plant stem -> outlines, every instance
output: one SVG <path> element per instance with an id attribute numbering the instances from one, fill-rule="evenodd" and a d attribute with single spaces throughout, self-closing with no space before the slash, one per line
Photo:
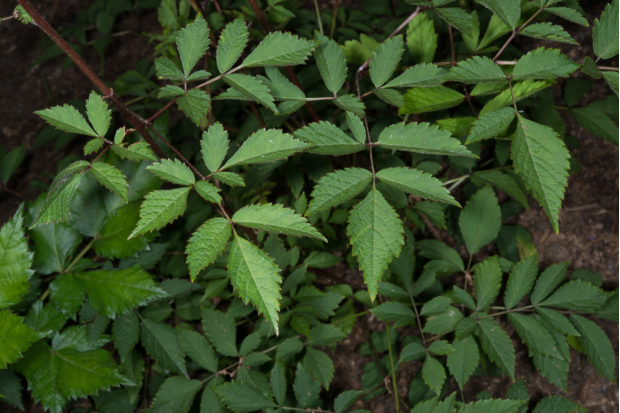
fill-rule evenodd
<path id="1" fill-rule="evenodd" d="M 72 269 L 77 263 L 90 249 L 97 239 L 98 239 L 99 235 L 97 235 L 85 246 L 69 265 L 66 269 L 62 271 L 63 274 L 66 273 L 70 272 Z"/>
<path id="2" fill-rule="evenodd" d="M 323 32 L 322 21 L 320 13 L 319 5 L 317 0 L 314 0 L 315 7 L 317 18 L 317 22 L 319 29 L 320 34 L 323 36 L 324 34 Z"/>
<path id="3" fill-rule="evenodd" d="M 453 66 L 456 65 L 455 53 L 453 36 L 452 27 L 450 24 L 448 24 L 449 34 L 451 50 L 451 54 L 452 62 L 451 62 Z"/>
<path id="4" fill-rule="evenodd" d="M 535 18 L 544 10 L 544 7 L 540 9 L 533 15 L 521 26 L 518 29 L 514 30 L 509 38 L 502 47 L 493 59 L 494 63 L 496 61 L 510 43 L 516 36 L 518 34 Z"/>
<path id="5" fill-rule="evenodd" d="M 158 133 L 156 129 L 151 125 L 148 126 L 155 135 L 159 137 L 159 139 L 169 147 L 182 161 L 186 164 L 203 180 L 205 179 L 205 176 L 200 173 L 177 149 Z"/>
<path id="6" fill-rule="evenodd" d="M 516 105 L 516 101 L 515 99 L 510 77 L 508 77 L 508 81 L 510 89 L 513 105 L 515 111 L 515 115 L 518 116 L 518 111 Z"/>
<path id="7" fill-rule="evenodd" d="M 597 66 L 599 70 L 603 70 L 614 71 L 618 72 L 620 69 L 615 67 L 599 66 Z"/>
<path id="8" fill-rule="evenodd" d="M 330 39 L 333 39 L 334 34 L 335 30 L 336 22 L 338 7 L 339 0 L 335 0 L 334 7 L 334 11 L 332 21 L 332 26 L 330 32 Z"/>
<path id="9" fill-rule="evenodd" d="M 391 344 L 390 327 L 386 321 L 386 330 L 388 349 L 391 370 L 393 390 L 394 394 L 395 402 L 396 412 L 400 412 L 399 403 L 399 397 L 397 385 L 397 379 L 395 370 L 394 363 L 392 348 Z"/>

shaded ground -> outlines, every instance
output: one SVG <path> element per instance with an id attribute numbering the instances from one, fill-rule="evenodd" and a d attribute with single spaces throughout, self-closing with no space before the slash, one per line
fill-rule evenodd
<path id="1" fill-rule="evenodd" d="M 602 272 L 606 289 L 618 289 L 618 147 L 591 135 L 570 118 L 565 116 L 567 133 L 577 137 L 581 146 L 571 150 L 584 168 L 579 174 L 570 176 L 565 199 L 560 215 L 560 235 L 555 235 L 543 210 L 532 201 L 530 211 L 519 214 L 514 221 L 529 229 L 540 255 L 541 268 L 566 260 L 571 260 L 570 271 L 576 268 L 585 268 Z M 38 55 L 37 43 L 43 36 L 38 28 L 9 21 L 0 25 L 0 141 L 8 151 L 26 142 L 28 156 L 7 187 L 30 200 L 39 192 L 30 188 L 29 182 L 35 179 L 50 183 L 42 172 L 56 173 L 56 162 L 69 154 L 80 154 L 81 146 L 77 140 L 55 152 L 53 143 L 33 148 L 35 137 L 45 124 L 31 112 L 71 99 L 85 99 L 93 86 L 74 65 L 65 70 L 62 58 L 32 66 Z M 588 361 L 582 362 L 579 354 L 573 350 L 567 394 L 550 384 L 536 372 L 527 355 L 527 350 L 508 327 L 517 350 L 516 379 L 524 378 L 533 402 L 552 394 L 562 395 L 577 401 L 594 412 L 618 412 L 618 386 L 598 376 Z M 347 389 L 360 389 L 364 364 L 372 358 L 358 355 L 359 348 L 368 338 L 362 322 L 357 321 L 349 337 L 340 344 L 333 355 L 336 371 L 329 396 Z M 151 56 L 152 50 L 145 40 L 136 36 L 129 35 L 115 39 L 106 54 L 105 79 L 113 80 L 121 73 L 133 67 L 139 59 Z M 472 401 L 480 390 L 486 390 L 496 397 L 504 397 L 510 382 L 507 377 L 473 377 L 466 386 L 464 394 L 467 401 Z M 57 1 L 39 0 L 35 6 L 49 19 L 56 4 L 53 20 L 54 27 L 64 20 L 72 20 L 81 6 L 78 0 Z M 561 23 L 584 47 L 558 46 L 572 59 L 579 62 L 585 56 L 593 56 L 590 30 L 573 24 Z M 2 190 L 0 194 L 0 224 L 7 221 L 23 199 Z M 367 403 L 358 402 L 357 408 L 366 408 L 375 413 L 394 412 L 393 396 L 387 394 Z M 134 31 L 158 31 L 158 24 L 153 12 L 134 15 L 131 26 Z M 406 401 L 411 377 L 422 367 L 419 362 L 410 362 L 398 376 L 399 393 Z M 343 279 L 355 286 L 362 286 L 361 275 L 347 269 L 341 263 L 328 278 Z M 598 81 L 580 103 L 581 107 L 609 93 L 604 81 Z M 599 15 L 606 1 L 582 2 L 590 22 Z M 611 338 L 617 356 L 618 352 L 618 324 L 597 320 Z M 10 15 L 14 6 L 12 1 L 0 2 L 0 17 Z M 99 67 L 99 56 L 91 49 L 86 54 L 86 59 L 92 67 Z M 384 325 L 367 315 L 369 330 L 381 330 Z M 130 20 L 120 22 L 118 30 L 130 29 Z M 28 412 L 43 411 L 29 400 Z M 561 83 L 553 89 L 561 105 Z M 619 67 L 616 58 L 604 64 Z M 449 391 L 457 390 L 455 384 L 451 383 Z M 527 42 L 528 48 L 538 43 Z M 446 238 L 453 246 L 455 241 Z"/>

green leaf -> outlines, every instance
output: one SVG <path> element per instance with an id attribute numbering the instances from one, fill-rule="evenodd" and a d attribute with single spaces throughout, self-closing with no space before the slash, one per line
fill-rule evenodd
<path id="1" fill-rule="evenodd" d="M 437 46 L 437 39 L 438 37 L 435 31 L 433 20 L 428 18 L 428 16 L 424 13 L 419 13 L 409 24 L 406 35 L 407 39 L 407 44 L 410 52 L 414 59 L 418 63 L 432 63 L 434 59 Z"/>
<path id="2" fill-rule="evenodd" d="M 403 230 L 399 217 L 377 189 L 373 187 L 366 197 L 352 209 L 349 219 L 349 224 L 347 228 L 347 233 L 351 238 L 352 254 L 357 257 L 360 268 L 363 272 L 364 277 L 372 302 L 376 296 L 379 282 L 383 272 L 392 259 L 400 254 L 401 247 L 404 243 Z"/>
<path id="3" fill-rule="evenodd" d="M 34 271 L 30 270 L 33 264 L 33 253 L 28 250 L 28 238 L 25 237 L 23 226 L 23 208 L 21 205 L 15 214 L 0 230 L 0 284 L 2 287 L 0 290 L 0 309 L 8 307 L 19 303 L 23 297 L 27 294 L 30 288 L 29 280 Z"/>
<path id="4" fill-rule="evenodd" d="M 287 66 L 303 64 L 307 58 L 317 46 L 316 42 L 300 38 L 287 32 L 276 31 L 267 35 L 251 54 L 246 57 L 241 66 L 246 67 L 275 66 Z"/>
<path id="5" fill-rule="evenodd" d="M 492 60 L 490 58 L 478 56 L 474 56 L 473 58 L 462 61 L 457 66 L 453 67 L 443 79 L 443 81 L 453 81 L 462 82 L 466 84 L 497 83 L 503 82 L 506 80 L 506 76 L 499 66 Z"/>
<path id="6" fill-rule="evenodd" d="M 602 73 L 601 72 L 598 68 L 595 62 L 589 57 L 585 57 L 584 62 L 581 69 L 582 73 L 586 74 L 596 79 L 600 79 L 602 77 Z"/>
<path id="7" fill-rule="evenodd" d="M 190 89 L 182 96 L 177 101 L 178 106 L 197 126 L 207 113 L 211 105 L 210 102 L 210 96 L 204 91 L 200 89 Z"/>
<path id="8" fill-rule="evenodd" d="M 366 131 L 363 123 L 361 119 L 356 115 L 351 112 L 346 111 L 346 121 L 349 128 L 353 134 L 356 140 L 360 143 L 365 143 L 367 139 Z"/>
<path id="9" fill-rule="evenodd" d="M 423 257 L 440 261 L 445 264 L 445 267 L 453 272 L 457 272 L 464 271 L 465 268 L 462 260 L 458 252 L 439 241 L 428 239 L 419 241 L 415 244 L 419 250 L 419 254 Z"/>
<path id="10" fill-rule="evenodd" d="M 139 206 L 138 202 L 130 202 L 130 203 L 110 213 L 104 225 L 99 233 L 99 236 L 93 245 L 95 252 L 107 258 L 127 258 L 144 249 L 152 238 L 148 235 L 143 235 L 127 240 L 138 219 L 139 211 Z"/>
<path id="11" fill-rule="evenodd" d="M 581 66 L 571 61 L 558 49 L 546 49 L 541 47 L 530 52 L 520 58 L 513 70 L 513 80 L 516 81 L 528 79 L 554 79 L 560 77 L 567 77 Z"/>
<path id="12" fill-rule="evenodd" d="M 231 74 L 223 77 L 224 82 L 230 85 L 248 99 L 253 100 L 261 104 L 275 113 L 277 113 L 276 105 L 273 102 L 273 98 L 268 87 L 258 78 L 241 74 Z"/>
<path id="13" fill-rule="evenodd" d="M 364 113 L 365 107 L 364 103 L 358 98 L 353 95 L 349 94 L 340 96 L 333 100 L 334 104 L 346 111 L 349 111 L 361 118 L 364 117 Z"/>
<path id="14" fill-rule="evenodd" d="M 319 324 L 311 329 L 309 345 L 310 344 L 313 346 L 326 346 L 334 344 L 336 342 L 346 338 L 346 334 L 343 333 L 341 329 L 333 325 L 325 324 Z"/>
<path id="15" fill-rule="evenodd" d="M 280 69 L 273 67 L 266 67 L 265 71 L 269 79 L 259 75 L 259 79 L 266 84 L 274 98 L 278 100 L 293 100 L 299 102 L 291 102 L 291 103 L 303 105 L 305 98 L 304 93 L 286 77 L 281 73 Z"/>
<path id="16" fill-rule="evenodd" d="M 578 332 L 568 320 L 568 319 L 558 312 L 554 310 L 549 309 L 542 307 L 536 307 L 535 309 L 540 319 L 557 331 L 563 334 L 569 334 L 578 337 L 580 336 L 579 332 Z"/>
<path id="17" fill-rule="evenodd" d="M 471 36 L 473 32 L 473 24 L 472 17 L 466 12 L 460 8 L 436 8 L 435 10 L 437 13 L 445 22 L 454 27 L 464 34 L 462 35 Z"/>
<path id="18" fill-rule="evenodd" d="M 581 335 L 581 339 L 585 352 L 598 373 L 602 375 L 614 383 L 616 379 L 615 365 L 616 366 L 614 350 L 604 330 L 600 328 L 597 324 L 581 316 L 572 313 L 570 316 L 572 322 Z"/>
<path id="19" fill-rule="evenodd" d="M 15 148 L 5 155 L 0 157 L 0 179 L 3 183 L 7 183 L 11 176 L 19 166 L 23 160 L 25 156 L 25 143 Z"/>
<path id="20" fill-rule="evenodd" d="M 619 93 L 619 74 L 618 72 L 608 71 L 603 71 L 605 72 L 601 72 L 606 81 L 610 87 L 615 93 L 617 96 Z"/>
<path id="21" fill-rule="evenodd" d="M 159 388 L 152 403 L 148 409 L 154 413 L 185 413 L 189 412 L 196 394 L 202 389 L 202 384 L 200 380 L 190 380 L 183 377 L 174 376 L 166 379 Z"/>
<path id="22" fill-rule="evenodd" d="M 8 370 L 0 371 L 0 393 L 3 398 L 3 402 L 7 403 L 23 411 L 25 411 L 22 400 L 22 386 L 20 377 Z"/>
<path id="23" fill-rule="evenodd" d="M 603 318 L 609 320 L 618 322 L 619 296 L 617 289 L 607 300 L 603 306 L 593 312 L 596 317 Z"/>
<path id="24" fill-rule="evenodd" d="M 211 77 L 211 73 L 207 72 L 204 70 L 198 70 L 190 75 L 187 79 L 188 83 L 189 82 L 200 80 L 205 80 Z"/>
<path id="25" fill-rule="evenodd" d="M 448 297 L 439 296 L 430 300 L 424 305 L 420 311 L 420 315 L 427 316 L 433 315 L 440 314 L 444 312 L 449 308 L 451 301 Z"/>
<path id="26" fill-rule="evenodd" d="M 145 160 L 149 160 L 156 161 L 157 159 L 147 143 L 143 141 L 125 147 L 120 145 L 115 145 L 111 146 L 112 151 L 123 159 L 127 159 L 139 162 Z"/>
<path id="27" fill-rule="evenodd" d="M 576 412 L 578 413 L 582 413 L 582 408 L 576 403 L 568 399 L 557 396 L 548 396 L 540 401 L 536 406 L 532 413 L 572 413 Z"/>
<path id="28" fill-rule="evenodd" d="M 209 44 L 209 36 L 207 24 L 200 13 L 198 14 L 194 22 L 189 24 L 178 32 L 176 42 L 184 74 L 187 79 L 190 73 L 196 64 L 206 52 Z"/>
<path id="29" fill-rule="evenodd" d="M 231 186 L 245 186 L 245 182 L 241 176 L 235 173 L 229 172 L 218 172 L 213 175 L 214 178 L 219 180 L 224 183 Z"/>
<path id="30" fill-rule="evenodd" d="M 377 143 L 383 147 L 392 149 L 436 155 L 452 155 L 472 157 L 477 157 L 472 153 L 456 139 L 452 138 L 450 132 L 440 129 L 436 126 L 432 126 L 427 123 L 417 123 L 413 122 L 408 124 L 402 123 L 393 124 L 385 128 L 379 136 Z"/>
<path id="31" fill-rule="evenodd" d="M 520 31 L 520 34 L 526 36 L 544 40 L 548 40 L 577 45 L 579 44 L 560 26 L 548 22 L 531 24 Z"/>
<path id="32" fill-rule="evenodd" d="M 446 312 L 428 317 L 425 325 L 422 332 L 433 334 L 441 334 L 453 329 L 456 325 L 463 317 L 462 313 L 458 310 L 450 306 Z"/>
<path id="33" fill-rule="evenodd" d="M 529 257 L 521 260 L 513 266 L 507 283 L 504 301 L 506 309 L 510 309 L 514 307 L 531 291 L 538 272 L 538 254 L 534 254 Z"/>
<path id="34" fill-rule="evenodd" d="M 305 215 L 308 216 L 331 208 L 339 205 L 355 196 L 364 190 L 372 180 L 372 173 L 365 169 L 357 168 L 348 168 L 330 173 L 321 178 L 316 185 L 311 195 L 313 199 L 310 203 Z"/>
<path id="35" fill-rule="evenodd" d="M 234 65 L 241 55 L 248 41 L 248 30 L 245 22 L 243 18 L 238 18 L 226 25 L 219 38 L 216 54 L 217 65 L 219 72 L 223 74 L 229 70 Z"/>
<path id="36" fill-rule="evenodd" d="M 594 134 L 617 145 L 619 141 L 619 132 L 618 128 L 612 120 L 603 112 L 588 106 L 587 108 L 579 108 L 569 109 L 568 113 L 583 127 Z"/>
<path id="37" fill-rule="evenodd" d="M 333 266 L 342 260 L 342 258 L 339 258 L 327 252 L 323 252 L 313 251 L 306 258 L 303 263 L 305 265 L 309 267 L 318 268 L 328 268 Z"/>
<path id="38" fill-rule="evenodd" d="M 84 292 L 80 282 L 71 274 L 61 274 L 52 281 L 49 286 L 51 292 L 50 297 L 51 301 L 59 307 L 65 314 L 73 316 L 79 309 L 82 305 L 84 300 Z"/>
<path id="39" fill-rule="evenodd" d="M 428 348 L 429 352 L 440 356 L 447 355 L 455 351 L 451 344 L 444 340 L 437 340 L 430 344 Z"/>
<path id="40" fill-rule="evenodd" d="M 460 388 L 463 389 L 465 385 L 477 367 L 479 362 L 479 350 L 475 340 L 471 335 L 470 335 L 451 343 L 455 351 L 447 355 L 447 365 L 451 373 L 455 378 Z"/>
<path id="41" fill-rule="evenodd" d="M 156 286 L 151 276 L 136 265 L 130 268 L 122 270 L 102 270 L 78 273 L 74 275 L 80 282 L 87 294 L 92 307 L 100 314 L 113 317 L 117 314 L 122 314 L 128 312 L 134 307 L 142 306 L 155 299 L 166 297 L 167 293 Z"/>
<path id="42" fill-rule="evenodd" d="M 427 386 L 437 394 L 440 394 L 444 382 L 446 377 L 445 370 L 441 363 L 437 360 L 431 356 L 427 356 L 424 362 L 422 369 L 422 376 Z"/>
<path id="43" fill-rule="evenodd" d="M 352 390 L 348 390 L 341 393 L 335 398 L 334 403 L 334 409 L 335 413 L 343 413 L 352 405 L 353 405 L 362 394 L 361 391 Z"/>
<path id="44" fill-rule="evenodd" d="M 174 221 L 177 217 L 182 215 L 185 211 L 187 203 L 187 198 L 190 191 L 191 187 L 153 191 L 146 195 L 140 209 L 140 218 L 134 231 L 130 234 L 129 239 L 148 232 L 156 230 Z"/>
<path id="45" fill-rule="evenodd" d="M 183 72 L 179 69 L 177 65 L 169 59 L 165 57 L 159 57 L 154 60 L 156 72 L 158 79 L 175 80 L 184 78 Z"/>
<path id="46" fill-rule="evenodd" d="M 576 23 L 589 28 L 589 24 L 586 18 L 573 8 L 565 7 L 547 7 L 544 11 L 554 14 L 574 23 Z"/>
<path id="47" fill-rule="evenodd" d="M 511 156 L 514 162 L 515 171 L 520 174 L 525 182 L 527 188 L 531 189 L 534 195 L 549 217 L 556 234 L 559 230 L 558 221 L 559 211 L 567 183 L 570 154 L 556 133 L 550 128 L 523 118 L 519 115 L 517 129 L 512 145 Z"/>
<path id="48" fill-rule="evenodd" d="M 27 350 L 31 344 L 39 339 L 39 334 L 23 322 L 24 319 L 8 310 L 0 310 L 0 369 L 6 369 L 8 364 L 13 363 L 22 357 L 22 352 Z"/>
<path id="49" fill-rule="evenodd" d="M 123 360 L 127 360 L 130 355 L 131 351 L 138 342 L 139 341 L 140 323 L 137 315 L 133 312 L 129 312 L 129 313 L 116 317 L 112 326 L 112 334 L 115 347 Z"/>
<path id="50" fill-rule="evenodd" d="M 328 90 L 330 91 L 335 95 L 342 87 L 346 79 L 347 71 L 345 53 L 343 49 L 339 47 L 335 41 L 329 40 L 330 41 L 323 42 L 318 46 L 314 55 L 320 74 Z"/>
<path id="51" fill-rule="evenodd" d="M 310 146 L 307 144 L 294 138 L 290 135 L 276 129 L 263 129 L 256 132 L 249 137 L 239 149 L 227 162 L 221 169 L 231 168 L 232 166 L 259 163 L 273 162 L 280 159 L 284 159 Z"/>
<path id="52" fill-rule="evenodd" d="M 217 359 L 215 356 L 213 348 L 206 338 L 198 332 L 181 328 L 176 328 L 177 336 L 180 346 L 187 356 L 188 356 L 201 367 L 211 372 L 218 372 L 218 367 Z"/>
<path id="53" fill-rule="evenodd" d="M 117 195 L 127 203 L 128 201 L 128 185 L 126 177 L 120 170 L 109 164 L 101 162 L 95 162 L 90 165 L 90 171 L 100 184 L 104 186 Z"/>
<path id="54" fill-rule="evenodd" d="M 515 328 L 518 334 L 531 350 L 542 355 L 556 358 L 562 360 L 563 358 L 557 350 L 555 341 L 546 328 L 532 316 L 515 313 L 508 313 L 508 319 Z"/>
<path id="55" fill-rule="evenodd" d="M 537 354 L 533 354 L 533 361 L 536 368 L 540 373 L 544 377 L 551 383 L 565 391 L 567 391 L 567 383 L 568 379 L 569 363 L 563 360 L 559 360 L 555 358 L 547 357 Z"/>
<path id="56" fill-rule="evenodd" d="M 92 136 L 93 137 L 98 137 L 97 133 L 90 127 L 82 115 L 72 106 L 66 104 L 63 106 L 58 106 L 48 109 L 33 112 L 41 117 L 51 125 L 66 132 Z"/>
<path id="57" fill-rule="evenodd" d="M 185 92 L 181 87 L 169 85 L 167 85 L 159 89 L 157 96 L 159 99 L 168 98 L 173 98 L 178 96 L 182 96 L 186 93 Z"/>
<path id="58" fill-rule="evenodd" d="M 479 186 L 485 186 L 486 184 L 490 184 L 509 195 L 515 198 L 524 209 L 529 210 L 527 199 L 521 188 L 510 175 L 503 173 L 500 171 L 479 171 L 472 174 L 471 178 L 472 182 Z"/>
<path id="59" fill-rule="evenodd" d="M 239 355 L 236 344 L 236 330 L 235 321 L 233 317 L 218 311 L 202 308 L 202 319 L 203 329 L 206 335 L 217 351 L 223 355 L 231 357 L 238 357 Z"/>
<path id="60" fill-rule="evenodd" d="M 187 378 L 188 377 L 186 369 L 183 351 L 179 345 L 174 329 L 168 325 L 145 318 L 142 320 L 141 337 L 144 348 L 149 355 L 160 365 L 165 368 L 181 374 Z"/>
<path id="61" fill-rule="evenodd" d="M 312 237 L 327 242 L 327 239 L 320 234 L 317 230 L 308 223 L 307 219 L 294 213 L 294 209 L 286 208 L 279 204 L 260 204 L 243 207 L 232 216 L 232 221 L 237 224 L 251 228 L 288 235 Z"/>
<path id="62" fill-rule="evenodd" d="M 343 155 L 361 151 L 365 149 L 365 146 L 352 139 L 333 123 L 322 121 L 309 124 L 309 125 L 295 131 L 295 137 L 314 146 L 307 149 L 306 152 L 328 155 Z"/>
<path id="63" fill-rule="evenodd" d="M 278 335 L 279 329 L 278 324 L 280 304 L 280 288 L 281 278 L 279 274 L 279 268 L 267 254 L 246 240 L 235 234 L 235 238 L 231 247 L 228 262 L 228 272 L 233 286 L 245 303 L 252 302 L 255 306 L 259 314 L 263 314 L 274 330 Z"/>
<path id="64" fill-rule="evenodd" d="M 71 202 L 76 192 L 82 178 L 89 165 L 87 161 L 76 161 L 67 167 L 57 175 L 51 185 L 46 199 L 41 208 L 38 216 L 35 222 L 31 225 L 30 229 L 34 228 L 39 225 L 54 222 L 61 222 L 67 219 L 69 215 Z"/>
<path id="65" fill-rule="evenodd" d="M 225 248 L 231 235 L 232 228 L 229 222 L 223 218 L 212 218 L 199 227 L 192 235 L 188 242 L 186 249 L 187 259 L 192 282 L 196 279 L 197 275 L 206 267 L 214 262 L 219 255 L 221 255 Z"/>
<path id="66" fill-rule="evenodd" d="M 276 363 L 271 371 L 270 383 L 273 393 L 277 402 L 281 405 L 286 405 L 286 394 L 287 386 L 286 369 L 282 363 Z"/>
<path id="67" fill-rule="evenodd" d="M 474 282 L 477 300 L 477 310 L 482 311 L 493 302 L 499 293 L 502 279 L 502 271 L 498 261 L 497 256 L 493 256 L 478 264 L 476 268 Z"/>
<path id="68" fill-rule="evenodd" d="M 333 377 L 334 369 L 333 361 L 323 352 L 314 348 L 308 347 L 303 360 L 303 364 L 308 373 L 318 380 L 325 388 L 327 390 L 329 390 L 329 385 Z"/>
<path id="69" fill-rule="evenodd" d="M 488 399 L 465 405 L 459 409 L 459 413 L 516 413 L 522 405 L 526 403 L 524 400 L 500 400 Z"/>
<path id="70" fill-rule="evenodd" d="M 446 74 L 445 70 L 433 64 L 424 64 L 419 64 L 407 69 L 399 76 L 398 76 L 386 84 L 383 88 L 402 87 L 402 88 L 419 87 L 432 87 L 441 85 L 441 80 Z"/>
<path id="71" fill-rule="evenodd" d="M 96 92 L 92 91 L 86 103 L 86 111 L 89 120 L 97 134 L 101 137 L 105 136 L 111 123 L 111 113 L 105 101 Z"/>
<path id="72" fill-rule="evenodd" d="M 557 286 L 559 286 L 562 282 L 566 280 L 565 276 L 569 263 L 567 260 L 566 262 L 552 265 L 545 269 L 537 281 L 530 298 L 531 303 L 535 305 L 539 303 L 553 292 Z"/>
<path id="73" fill-rule="evenodd" d="M 299 340 L 295 338 L 290 338 L 285 340 L 277 350 L 276 353 L 276 360 L 279 361 L 284 359 L 288 356 L 294 355 L 300 352 L 304 349 L 304 344 Z"/>
<path id="74" fill-rule="evenodd" d="M 399 110 L 399 115 L 413 114 L 417 114 L 445 109 L 458 105 L 464 101 L 465 97 L 464 95 L 452 89 L 445 86 L 433 86 L 435 87 L 415 88 L 409 89 L 403 96 L 405 104 Z"/>
<path id="75" fill-rule="evenodd" d="M 483 350 L 488 356 L 490 360 L 496 364 L 514 381 L 515 352 L 511 340 L 504 330 L 492 319 L 486 318 L 477 320 L 479 327 L 476 334 L 479 336 Z"/>
<path id="76" fill-rule="evenodd" d="M 532 95 L 537 93 L 553 84 L 551 81 L 537 81 L 530 79 L 513 85 L 512 94 L 510 89 L 506 89 L 486 104 L 480 112 L 479 115 L 481 116 L 506 106 L 513 105 L 513 94 L 514 96 L 514 102 L 518 102 Z"/>
<path id="77" fill-rule="evenodd" d="M 264 409 L 269 409 L 279 407 L 274 402 L 269 399 L 256 388 L 248 384 L 237 381 L 233 381 L 221 385 L 214 388 L 214 390 L 227 407 L 235 412 L 244 413 L 253 412 Z"/>
<path id="78" fill-rule="evenodd" d="M 390 301 L 370 310 L 379 320 L 387 322 L 395 322 L 394 327 L 401 327 L 411 323 L 416 323 L 416 317 L 412 310 L 404 304 L 397 302 Z"/>
<path id="79" fill-rule="evenodd" d="M 517 27 L 517 23 L 521 14 L 520 3 L 510 0 L 479 0 L 479 3 L 490 10 L 496 15 L 508 26 L 514 31 Z"/>
<path id="80" fill-rule="evenodd" d="M 408 193 L 436 201 L 448 203 L 456 206 L 460 206 L 456 200 L 450 195 L 448 190 L 443 186 L 441 182 L 432 176 L 415 169 L 403 168 L 388 168 L 380 170 L 376 175 L 380 181 Z"/>
<path id="81" fill-rule="evenodd" d="M 575 280 L 565 284 L 548 298 L 540 303 L 541 306 L 553 307 L 557 307 L 575 311 L 591 312 L 600 307 L 605 301 L 610 294 L 591 284 L 591 283 L 580 280 Z"/>
<path id="82" fill-rule="evenodd" d="M 486 185 L 470 198 L 460 215 L 459 220 L 459 226 L 469 252 L 472 255 L 479 251 L 481 248 L 496 239 L 501 227 L 501 213 L 497 199 L 491 186 Z"/>
<path id="83" fill-rule="evenodd" d="M 619 50 L 618 38 L 619 34 L 619 4 L 618 0 L 614 0 L 606 6 L 601 16 L 600 20 L 595 19 L 592 31 L 593 37 L 593 48 L 596 55 L 599 59 L 607 59 L 616 56 Z"/>
<path id="84" fill-rule="evenodd" d="M 426 355 L 426 349 L 419 343 L 414 342 L 405 346 L 402 350 L 401 355 L 399 360 L 399 364 L 415 360 L 422 360 Z"/>
<path id="85" fill-rule="evenodd" d="M 199 195 L 204 199 L 210 202 L 217 204 L 221 204 L 222 200 L 221 196 L 219 195 L 220 189 L 214 185 L 205 181 L 201 180 L 194 185 L 194 188 Z"/>
<path id="86" fill-rule="evenodd" d="M 228 150 L 229 145 L 228 134 L 220 123 L 218 122 L 210 126 L 207 131 L 203 132 L 201 143 L 202 156 L 206 166 L 211 172 L 215 172 L 220 168 Z"/>
<path id="87" fill-rule="evenodd" d="M 183 163 L 178 159 L 173 160 L 167 159 L 163 159 L 158 163 L 154 163 L 145 168 L 150 171 L 162 179 L 175 184 L 188 186 L 195 184 L 195 178 L 193 173 L 190 168 Z"/>
<path id="88" fill-rule="evenodd" d="M 403 37 L 399 35 L 382 42 L 373 54 L 369 64 L 370 77 L 376 88 L 379 88 L 387 82 L 396 69 L 402 57 L 404 50 Z"/>

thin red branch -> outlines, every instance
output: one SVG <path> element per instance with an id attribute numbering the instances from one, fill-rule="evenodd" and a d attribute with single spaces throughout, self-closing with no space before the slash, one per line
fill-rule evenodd
<path id="1" fill-rule="evenodd" d="M 205 176 L 200 173 L 179 151 L 162 136 L 158 133 L 156 129 L 151 125 L 149 125 L 149 128 L 158 136 L 160 140 L 164 143 L 186 164 L 202 179 L 204 180 Z"/>

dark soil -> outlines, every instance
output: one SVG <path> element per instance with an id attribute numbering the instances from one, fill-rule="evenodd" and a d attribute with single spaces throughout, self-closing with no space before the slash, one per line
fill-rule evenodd
<path id="1" fill-rule="evenodd" d="M 41 174 L 45 172 L 55 174 L 57 161 L 68 155 L 81 153 L 81 144 L 75 141 L 56 152 L 52 143 L 37 147 L 33 146 L 37 134 L 45 125 L 33 112 L 70 99 L 86 99 L 93 86 L 74 65 L 64 69 L 62 57 L 39 65 L 32 66 L 40 52 L 37 47 L 43 35 L 40 29 L 10 20 L 0 25 L 0 142 L 8 151 L 26 142 L 28 156 L 8 184 L 8 188 L 17 195 L 4 191 L 0 191 L 0 224 L 7 222 L 23 199 L 33 199 L 38 192 L 28 185 L 31 180 L 51 181 Z M 534 202 L 530 201 L 530 211 L 519 213 L 514 222 L 524 226 L 529 230 L 540 255 L 541 268 L 570 259 L 570 269 L 585 268 L 603 273 L 605 289 L 618 289 L 618 213 L 618 147 L 587 132 L 570 117 L 564 115 L 567 133 L 576 137 L 581 145 L 571 151 L 583 167 L 582 172 L 571 176 L 560 216 L 560 235 L 555 234 L 543 210 Z M 618 412 L 618 386 L 597 375 L 590 363 L 572 350 L 567 394 L 550 384 L 537 373 L 517 335 L 506 325 L 517 349 L 516 379 L 524 379 L 533 403 L 549 395 L 561 395 L 576 401 L 593 412 Z M 364 364 L 373 359 L 358 354 L 359 347 L 369 339 L 363 323 L 358 320 L 349 336 L 337 348 L 333 355 L 336 371 L 328 398 L 342 390 L 360 389 Z M 112 80 L 125 71 L 133 68 L 139 59 L 152 56 L 152 48 L 142 37 L 128 35 L 116 39 L 107 50 L 104 79 Z M 591 46 L 591 29 L 564 22 L 562 26 L 583 46 L 577 47 L 555 43 L 522 41 L 521 46 L 528 49 L 540 45 L 560 48 L 578 63 L 586 56 L 594 56 Z M 35 5 L 56 28 L 64 21 L 72 21 L 83 6 L 79 1 L 38 0 Z M 464 395 L 467 401 L 473 401 L 478 392 L 486 390 L 495 397 L 504 397 L 511 383 L 507 376 L 499 377 L 472 377 L 465 388 Z M 160 31 L 155 12 L 143 12 L 121 22 L 117 30 Z M 393 395 L 385 394 L 367 403 L 360 402 L 354 407 L 370 409 L 373 413 L 395 412 Z M 398 377 L 398 392 L 406 401 L 411 379 L 422 365 L 412 361 L 403 368 Z M 363 286 L 361 275 L 340 265 L 326 278 L 343 280 L 359 287 Z M 611 93 L 604 81 L 596 81 L 586 96 L 578 103 L 582 106 Z M 599 16 L 607 1 L 582 2 L 590 23 Z M 617 356 L 618 352 L 618 324 L 597 320 L 611 339 Z M 91 67 L 99 67 L 99 56 L 91 49 L 84 54 Z M 11 15 L 14 1 L 0 2 L 0 16 Z M 367 324 L 372 331 L 383 329 L 385 324 L 368 315 Z M 30 400 L 26 403 L 28 412 L 43 411 Z M 562 80 L 553 90 L 560 105 Z M 618 67 L 617 57 L 604 65 Z M 448 392 L 458 390 L 453 381 Z M 571 77 L 585 77 L 579 71 Z M 455 240 L 446 238 L 453 246 Z"/>

